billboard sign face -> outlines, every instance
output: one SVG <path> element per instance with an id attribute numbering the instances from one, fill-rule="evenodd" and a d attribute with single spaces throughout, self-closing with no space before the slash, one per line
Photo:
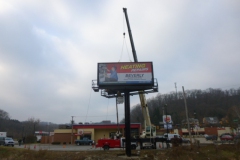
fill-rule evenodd
<path id="1" fill-rule="evenodd" d="M 139 85 L 153 85 L 153 78 L 154 80 L 153 73 L 153 67 L 152 62 L 121 62 L 117 63 L 98 63 L 98 85 L 101 86 L 118 86 Z"/>
<path id="2" fill-rule="evenodd" d="M 171 115 L 163 115 L 163 122 L 164 124 L 171 123 L 172 123 Z"/>
<path id="3" fill-rule="evenodd" d="M 164 129 L 172 129 L 173 128 L 171 123 L 167 124 L 164 124 Z"/>

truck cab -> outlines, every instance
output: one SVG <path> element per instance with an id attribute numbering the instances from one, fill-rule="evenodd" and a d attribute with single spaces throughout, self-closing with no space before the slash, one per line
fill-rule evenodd
<path id="1" fill-rule="evenodd" d="M 96 147 L 100 147 L 104 149 L 105 150 L 109 150 L 111 148 L 125 148 L 125 138 L 121 138 L 119 139 L 99 139 L 97 142 Z M 136 149 L 138 145 L 136 144 L 138 144 L 135 140 L 131 140 L 131 149 Z"/>

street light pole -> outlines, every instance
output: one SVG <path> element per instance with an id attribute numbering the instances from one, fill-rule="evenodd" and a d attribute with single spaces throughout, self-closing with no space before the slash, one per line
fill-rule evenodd
<path id="1" fill-rule="evenodd" d="M 73 117 L 75 116 L 71 116 L 72 118 L 72 122 L 71 120 L 72 127 L 71 140 L 71 144 L 73 144 Z"/>
<path id="2" fill-rule="evenodd" d="M 166 118 L 167 130 L 167 137 L 168 135 L 168 117 L 167 108 L 167 104 L 165 104 L 166 110 Z"/>

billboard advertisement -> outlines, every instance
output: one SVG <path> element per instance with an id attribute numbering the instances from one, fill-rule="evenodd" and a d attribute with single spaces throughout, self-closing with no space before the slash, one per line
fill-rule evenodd
<path id="1" fill-rule="evenodd" d="M 122 86 L 133 85 L 153 85 L 153 78 L 154 80 L 153 73 L 153 67 L 152 62 L 117 62 L 113 63 L 98 63 L 98 85 L 101 86 L 114 86 L 118 85 Z"/>
<path id="2" fill-rule="evenodd" d="M 164 129 L 173 129 L 172 124 L 170 123 L 168 124 L 164 124 Z"/>
<path id="3" fill-rule="evenodd" d="M 163 122 L 164 124 L 171 123 L 172 123 L 171 115 L 163 115 Z"/>

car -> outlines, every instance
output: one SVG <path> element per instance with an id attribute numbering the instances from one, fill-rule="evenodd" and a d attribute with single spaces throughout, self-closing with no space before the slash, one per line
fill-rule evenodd
<path id="1" fill-rule="evenodd" d="M 157 135 L 156 138 L 166 138 L 162 135 Z"/>
<path id="2" fill-rule="evenodd" d="M 208 135 L 205 137 L 207 141 L 210 140 L 217 140 L 218 138 L 218 136 L 214 135 Z"/>
<path id="3" fill-rule="evenodd" d="M 221 141 L 232 141 L 234 139 L 233 136 L 229 135 L 223 135 L 220 137 Z"/>
<path id="4" fill-rule="evenodd" d="M 224 133 L 219 136 L 220 138 L 225 135 L 230 135 L 231 137 L 231 134 L 229 133 Z"/>
<path id="5" fill-rule="evenodd" d="M 182 138 L 182 143 L 190 143 L 190 140 L 185 138 Z"/>
<path id="6" fill-rule="evenodd" d="M 238 134 L 234 136 L 234 140 L 239 140 L 240 138 L 240 134 Z"/>
<path id="7" fill-rule="evenodd" d="M 209 134 L 206 134 L 202 135 L 206 138 L 208 135 Z"/>
<path id="8" fill-rule="evenodd" d="M 0 140 L 0 145 L 10 146 L 14 147 L 15 142 L 14 142 L 12 138 L 8 137 L 1 137 Z"/>

